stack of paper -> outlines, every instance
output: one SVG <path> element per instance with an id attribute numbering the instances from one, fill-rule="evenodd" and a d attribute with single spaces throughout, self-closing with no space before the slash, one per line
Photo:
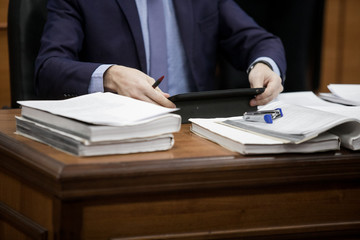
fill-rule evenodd
<path id="1" fill-rule="evenodd" d="M 18 103 L 22 106 L 21 115 L 16 117 L 17 127 L 17 133 L 49 145 L 69 153 L 80 156 L 89 156 L 111 154 L 119 154 L 165 150 L 170 149 L 174 143 L 173 133 L 179 131 L 181 126 L 181 117 L 170 112 L 177 110 L 162 107 L 157 105 L 141 101 L 111 93 L 94 93 L 65 100 L 43 101 L 19 101 Z"/>
<path id="2" fill-rule="evenodd" d="M 360 84 L 329 84 L 328 87 L 331 93 L 320 93 L 320 97 L 325 100 L 346 105 L 355 106 L 360 106 Z"/>
<path id="3" fill-rule="evenodd" d="M 197 119 L 191 119 L 192 124 L 191 127 L 191 131 L 198 135 L 214 142 L 228 149 L 245 155 L 248 154 L 260 154 L 295 153 L 307 153 L 324 151 L 337 150 L 340 148 L 340 142 L 338 136 L 328 133 L 322 134 L 314 139 L 308 141 L 300 144 L 289 143 L 285 144 L 283 141 L 247 131 L 243 129 L 235 128 L 220 123 L 230 119 L 237 121 L 242 117 L 234 118 Z"/>
<path id="4" fill-rule="evenodd" d="M 281 108 L 283 112 L 284 116 L 274 121 L 272 125 L 262 122 L 252 122 L 246 121 L 241 117 L 218 119 L 191 119 L 193 132 L 234 151 L 244 154 L 279 153 L 288 152 L 316 152 L 321 151 L 336 150 L 340 147 L 339 142 L 344 147 L 354 150 L 360 150 L 360 119 L 356 117 L 351 117 L 319 109 L 315 109 L 297 105 L 290 104 L 279 101 L 275 101 L 263 107 L 261 110 L 267 110 Z"/>

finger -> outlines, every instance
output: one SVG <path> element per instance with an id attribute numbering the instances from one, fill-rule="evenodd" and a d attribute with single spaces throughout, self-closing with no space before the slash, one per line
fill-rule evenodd
<path id="1" fill-rule="evenodd" d="M 274 99 L 275 99 L 275 95 L 274 94 L 270 94 L 272 95 L 269 95 L 265 97 L 259 98 L 255 98 L 251 100 L 251 105 L 254 106 L 264 105 L 268 103 Z"/>
<path id="2" fill-rule="evenodd" d="M 155 104 L 170 108 L 175 108 L 176 106 L 164 96 L 160 95 L 160 97 L 155 95 L 137 94 L 133 93 L 131 97 L 139 100 Z M 153 92 L 155 92 L 154 90 Z"/>
<path id="3" fill-rule="evenodd" d="M 271 82 L 267 85 L 267 86 L 264 92 L 264 93 L 261 94 L 256 96 L 255 98 L 250 101 L 250 104 L 251 106 L 264 105 L 275 99 L 279 94 L 279 93 L 283 91 L 283 88 L 281 84 L 278 87 L 278 85 Z"/>
<path id="4" fill-rule="evenodd" d="M 174 103 L 169 100 L 168 101 L 168 96 L 164 96 L 163 94 L 155 94 L 157 95 L 153 97 L 155 98 L 152 98 L 156 103 L 162 106 L 170 108 L 174 108 L 177 106 Z"/>
<path id="5" fill-rule="evenodd" d="M 156 102 L 150 98 L 146 96 L 143 96 L 141 100 L 144 101 L 154 104 L 158 105 L 157 102 Z"/>
<path id="6" fill-rule="evenodd" d="M 164 92 L 158 87 L 157 87 L 154 89 L 160 93 L 160 94 L 166 98 L 169 98 L 170 96 L 170 94 Z"/>
<path id="7" fill-rule="evenodd" d="M 159 105 L 170 108 L 174 108 L 176 107 L 174 103 L 171 102 L 168 98 L 170 95 L 166 93 L 164 93 L 160 90 L 155 90 L 155 92 L 153 88 L 149 89 L 145 93 L 145 95 L 154 102 Z"/>
<path id="8" fill-rule="evenodd" d="M 176 108 L 176 105 L 165 97 L 161 95 L 160 97 L 155 97 L 151 99 L 157 104 L 164 107 L 171 108 Z"/>
<path id="9" fill-rule="evenodd" d="M 162 91 L 162 93 L 165 98 L 169 98 L 170 96 L 171 95 L 167 93 L 163 93 Z"/>
<path id="10" fill-rule="evenodd" d="M 160 89 L 162 88 L 156 87 L 155 90 L 163 94 L 165 93 Z"/>
<path id="11" fill-rule="evenodd" d="M 258 101 L 262 101 L 260 100 L 266 99 L 272 96 L 276 90 L 275 89 L 272 85 L 273 84 L 268 84 L 266 87 L 264 92 L 256 96 L 255 99 Z"/>
<path id="12" fill-rule="evenodd" d="M 164 92 L 160 89 L 154 89 L 156 90 L 163 96 L 166 98 L 169 98 L 170 96 L 170 94 Z"/>

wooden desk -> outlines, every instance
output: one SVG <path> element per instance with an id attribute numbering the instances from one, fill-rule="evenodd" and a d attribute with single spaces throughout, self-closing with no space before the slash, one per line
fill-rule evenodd
<path id="1" fill-rule="evenodd" d="M 345 151 L 311 154 L 241 156 L 196 136 L 190 133 L 188 124 L 183 126 L 181 132 L 175 135 L 176 142 L 173 150 L 153 153 L 81 158 L 71 156 L 44 145 L 14 134 L 15 128 L 14 114 L 19 114 L 19 110 L 0 110 L 0 239 L 137 239 L 169 239 L 174 240 L 187 239 L 360 239 L 360 152 Z"/>

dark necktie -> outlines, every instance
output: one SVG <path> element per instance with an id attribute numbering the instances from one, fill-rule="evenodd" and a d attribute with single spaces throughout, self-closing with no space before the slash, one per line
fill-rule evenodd
<path id="1" fill-rule="evenodd" d="M 148 10 L 148 23 L 149 33 L 150 55 L 150 71 L 149 75 L 155 79 L 165 75 L 165 77 L 159 87 L 163 90 L 161 91 L 168 92 L 167 75 L 167 56 L 166 33 L 165 22 L 163 0 L 147 0 Z"/>

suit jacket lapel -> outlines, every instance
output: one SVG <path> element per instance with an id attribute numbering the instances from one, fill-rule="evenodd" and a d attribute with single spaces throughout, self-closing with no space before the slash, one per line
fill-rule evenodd
<path id="1" fill-rule="evenodd" d="M 186 55 L 187 56 L 189 60 L 192 59 L 193 55 L 192 56 L 193 50 L 193 45 L 194 27 L 194 21 L 193 10 L 191 2 L 191 0 L 173 0 L 173 2 L 177 18 L 177 20 L 179 27 L 180 34 L 182 39 Z M 190 61 L 190 63 L 194 62 Z M 191 68 L 194 66 L 190 66 Z"/>
<path id="2" fill-rule="evenodd" d="M 146 73 L 147 71 L 146 56 L 143 37 L 142 32 L 141 25 L 139 17 L 137 8 L 136 3 L 134 0 L 117 0 L 118 3 L 124 14 L 127 19 L 137 50 L 138 57 L 140 64 L 141 70 Z"/>

